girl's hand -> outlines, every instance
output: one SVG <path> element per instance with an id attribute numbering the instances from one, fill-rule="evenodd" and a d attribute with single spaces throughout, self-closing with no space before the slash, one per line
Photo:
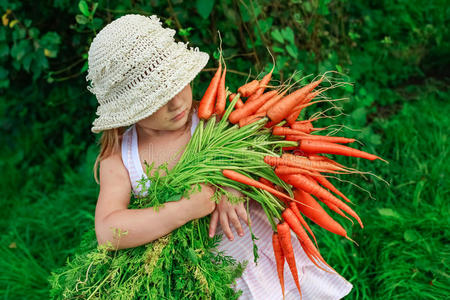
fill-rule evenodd
<path id="1" fill-rule="evenodd" d="M 221 201 L 217 205 L 211 216 L 209 234 L 210 238 L 215 235 L 217 224 L 219 220 L 223 231 L 230 241 L 233 241 L 234 237 L 230 227 L 230 223 L 233 225 L 237 233 L 241 236 L 244 234 L 239 218 L 243 220 L 248 226 L 248 218 L 246 210 L 243 202 L 236 204 L 231 204 L 226 197 L 222 197 Z M 221 187 L 229 192 L 238 197 L 242 197 L 244 195 L 236 190 L 232 188 L 226 187 Z"/>
<path id="2" fill-rule="evenodd" d="M 193 194 L 188 198 L 182 198 L 181 201 L 185 204 L 183 210 L 179 213 L 183 214 L 187 214 L 188 219 L 187 221 L 204 217 L 204 216 L 208 215 L 214 211 L 216 207 L 216 204 L 214 200 L 212 200 L 215 190 L 213 186 L 201 183 L 201 191 Z"/>

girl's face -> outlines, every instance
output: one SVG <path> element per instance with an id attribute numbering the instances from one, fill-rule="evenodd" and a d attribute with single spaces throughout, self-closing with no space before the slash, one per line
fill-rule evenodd
<path id="1" fill-rule="evenodd" d="M 166 104 L 150 116 L 136 123 L 143 129 L 143 130 L 150 134 L 157 134 L 157 131 L 176 131 L 182 129 L 187 122 L 188 115 L 192 105 L 192 91 L 189 83 L 185 88 Z"/>

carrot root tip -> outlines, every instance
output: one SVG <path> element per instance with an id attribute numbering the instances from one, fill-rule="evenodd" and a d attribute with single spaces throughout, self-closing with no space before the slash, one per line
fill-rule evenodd
<path id="1" fill-rule="evenodd" d="M 345 237 L 345 238 L 349 240 L 355 244 L 359 247 L 359 244 L 348 236 L 347 234 Z"/>

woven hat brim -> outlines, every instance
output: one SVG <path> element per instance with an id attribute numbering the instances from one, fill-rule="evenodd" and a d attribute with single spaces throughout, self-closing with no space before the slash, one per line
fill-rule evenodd
<path id="1" fill-rule="evenodd" d="M 207 53 L 199 51 L 193 51 L 185 50 L 189 52 L 190 59 L 192 62 L 191 67 L 187 68 L 184 66 L 180 66 L 174 71 L 174 75 L 171 87 L 169 92 L 165 93 L 159 98 L 157 103 L 152 103 L 151 99 L 142 99 L 143 104 L 147 103 L 150 105 L 144 105 L 139 109 L 137 113 L 122 120 L 115 117 L 115 122 L 111 122 L 109 116 L 101 115 L 93 121 L 93 126 L 91 130 L 94 133 L 98 133 L 105 130 L 132 125 L 148 117 L 158 110 L 177 95 L 185 86 L 191 82 L 206 65 L 209 59 L 209 55 Z"/>

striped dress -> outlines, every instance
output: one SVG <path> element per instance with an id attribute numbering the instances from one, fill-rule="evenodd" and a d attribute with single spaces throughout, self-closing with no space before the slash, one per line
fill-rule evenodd
<path id="1" fill-rule="evenodd" d="M 258 247 L 259 258 L 256 265 L 253 261 L 253 251 L 251 237 L 248 227 L 242 222 L 244 232 L 244 236 L 240 237 L 234 232 L 235 240 L 229 241 L 224 235 L 218 249 L 240 261 L 248 261 L 248 264 L 241 278 L 237 280 L 235 288 L 244 291 L 240 299 L 282 299 L 281 291 L 272 246 L 272 229 L 260 205 L 251 199 L 249 206 L 253 234 L 259 239 L 255 241 Z M 293 236 L 292 241 L 295 255 L 302 295 L 302 299 L 320 300 L 331 299 L 340 299 L 349 293 L 352 288 L 351 284 L 338 274 L 325 272 L 316 267 L 309 259 Z M 140 162 L 138 147 L 138 137 L 134 124 L 124 132 L 122 143 L 122 160 L 129 174 L 134 195 L 145 195 L 137 182 L 146 176 Z M 286 263 L 284 274 L 285 281 L 286 299 L 300 299 L 295 283 Z M 199 121 L 196 113 L 192 113 L 193 117 L 191 129 L 191 137 Z M 216 234 L 224 234 L 219 224 Z"/>

